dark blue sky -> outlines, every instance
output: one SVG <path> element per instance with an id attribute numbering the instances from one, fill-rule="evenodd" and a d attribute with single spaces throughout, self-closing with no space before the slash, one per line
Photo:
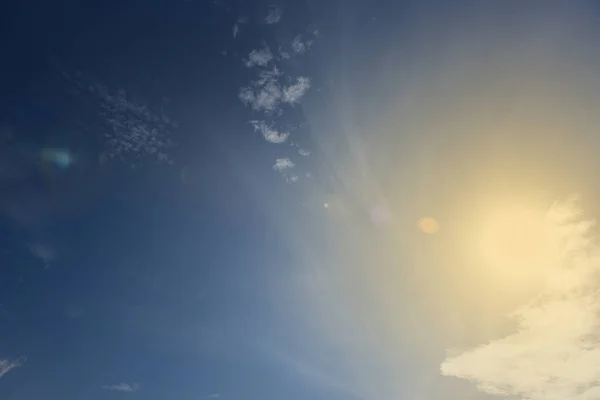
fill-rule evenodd
<path id="1" fill-rule="evenodd" d="M 275 51 L 278 43 L 318 28 L 308 4 L 217 4 L 209 1 L 175 2 L 31 2 L 3 5 L 2 24 L 3 71 L 1 80 L 3 168 L 7 171 L 2 184 L 2 222 L 0 354 L 9 362 L 27 360 L 1 378 L 0 398 L 107 399 L 128 396 L 156 399 L 249 398 L 271 396 L 292 398 L 331 397 L 337 390 L 307 384 L 269 352 L 307 349 L 297 303 L 276 294 L 291 269 L 292 255 L 268 203 L 278 203 L 280 212 L 296 214 L 309 197 L 301 191 L 326 190 L 326 181 L 315 175 L 313 161 L 298 165 L 315 180 L 291 185 L 272 167 L 276 159 L 298 151 L 294 148 L 273 149 L 246 121 L 257 118 L 238 98 L 239 89 L 256 75 L 241 60 L 265 42 Z M 137 125 L 167 130 L 169 135 L 168 162 L 138 149 L 121 155 L 104 132 L 115 132 L 114 119 L 134 130 Z M 299 104 L 277 117 L 277 124 L 295 128 L 294 141 L 310 149 L 310 130 Z M 316 87 L 319 77 L 309 54 L 303 59 L 285 61 L 286 75 L 310 74 Z M 73 160 L 65 169 L 39 157 L 45 149 L 72 154 Z M 150 114 L 177 122 L 158 123 L 128 106 L 146 106 Z M 263 19 L 274 9 L 287 15 L 281 23 L 267 24 Z M 110 102 L 99 88 L 114 97 L 126 92 L 124 109 Z M 240 24 L 239 36 L 232 38 L 233 24 Z"/>

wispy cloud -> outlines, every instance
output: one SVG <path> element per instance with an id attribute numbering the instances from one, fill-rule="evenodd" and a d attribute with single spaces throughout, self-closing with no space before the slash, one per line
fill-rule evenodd
<path id="1" fill-rule="evenodd" d="M 279 52 L 279 56 L 281 60 L 285 60 L 290 59 L 290 55 L 289 52 L 285 51 L 284 51 L 282 47 L 279 47 L 278 52 Z"/>
<path id="2" fill-rule="evenodd" d="M 23 365 L 26 360 L 26 357 L 20 357 L 20 358 L 13 360 L 6 359 L 0 360 L 0 378 L 13 369 L 14 369 Z"/>
<path id="3" fill-rule="evenodd" d="M 130 392 L 128 393 L 136 392 L 140 390 L 140 385 L 137 383 L 131 383 L 133 384 L 125 383 L 120 383 L 116 384 L 103 386 L 103 389 L 107 390 L 123 392 Z"/>
<path id="4" fill-rule="evenodd" d="M 473 381 L 482 392 L 494 395 L 513 396 L 531 400 L 588 400 L 600 398 L 600 295 L 600 250 L 588 232 L 594 222 L 582 220 L 579 207 L 572 201 L 552 207 L 548 215 L 556 242 L 557 256 L 552 268 L 547 269 L 546 289 L 533 301 L 516 310 L 512 316 L 518 321 L 518 328 L 514 333 L 475 348 L 464 351 L 446 359 L 441 366 L 441 374 Z"/>
<path id="5" fill-rule="evenodd" d="M 285 157 L 286 158 L 278 158 L 273 166 L 273 169 L 277 171 L 282 172 L 289 169 L 294 167 L 295 165 L 289 158 Z"/>
<path id="6" fill-rule="evenodd" d="M 309 50 L 312 45 L 312 41 L 310 40 L 304 40 L 302 36 L 303 35 L 298 35 L 293 39 L 292 43 L 292 47 L 293 51 L 299 54 L 302 54 Z"/>
<path id="7" fill-rule="evenodd" d="M 270 24 L 274 24 L 278 23 L 281 19 L 282 15 L 282 12 L 280 8 L 275 6 L 272 6 L 269 11 L 266 17 L 265 18 L 265 23 Z"/>
<path id="8" fill-rule="evenodd" d="M 249 121 L 253 126 L 255 131 L 260 131 L 263 136 L 268 142 L 276 144 L 280 144 L 285 142 L 289 138 L 289 133 L 285 132 L 280 132 L 273 128 L 273 126 L 268 124 L 264 121 L 256 121 Z"/>
<path id="9" fill-rule="evenodd" d="M 56 259 L 57 254 L 55 250 L 50 247 L 46 245 L 40 244 L 31 244 L 29 247 L 31 254 L 42 261 L 45 269 L 49 268 L 51 263 Z"/>
<path id="10" fill-rule="evenodd" d="M 292 105 L 299 102 L 300 100 L 308 90 L 311 84 L 310 78 L 301 76 L 297 78 L 297 82 L 283 89 L 283 101 Z"/>
<path id="11" fill-rule="evenodd" d="M 244 60 L 244 64 L 249 68 L 257 66 L 266 67 L 273 58 L 273 56 L 268 46 L 266 46 L 261 49 L 255 49 L 250 52 L 248 56 L 248 59 Z"/>
<path id="12" fill-rule="evenodd" d="M 281 102 L 293 105 L 299 102 L 311 86 L 311 80 L 307 77 L 298 77 L 295 83 L 288 86 L 280 86 L 279 79 L 283 74 L 275 67 L 271 70 L 262 70 L 259 75 L 259 79 L 253 82 L 248 86 L 242 87 L 239 93 L 239 97 L 242 102 L 256 111 L 261 111 L 267 113 L 272 113 L 280 108 Z"/>
<path id="13" fill-rule="evenodd" d="M 79 72 L 73 74 L 61 69 L 62 75 L 72 83 L 77 86 L 80 91 L 90 93 L 99 103 L 99 115 L 104 121 L 106 129 L 99 133 L 107 149 L 100 157 L 100 163 L 104 163 L 112 159 L 117 159 L 128 162 L 133 166 L 144 160 L 152 160 L 169 164 L 173 162 L 169 152 L 175 146 L 170 137 L 173 131 L 178 127 L 178 123 L 172 120 L 163 110 L 163 104 L 157 109 L 139 101 L 133 101 L 124 89 L 112 90 L 102 83 Z M 162 104 L 167 100 L 163 99 Z"/>
<path id="14" fill-rule="evenodd" d="M 232 30 L 232 34 L 234 39 L 236 38 L 239 32 L 239 26 L 236 22 L 233 26 Z"/>
<path id="15" fill-rule="evenodd" d="M 110 158 L 131 156 L 138 157 L 143 156 L 150 157 L 162 162 L 168 162 L 172 159 L 167 152 L 174 146 L 170 138 L 171 131 L 178 126 L 163 113 L 156 113 L 144 104 L 135 103 L 128 99 L 125 90 L 119 90 L 115 93 L 109 92 L 107 88 L 99 83 L 93 87 L 95 92 L 103 100 L 102 107 L 104 111 L 102 113 L 111 129 L 105 136 L 110 147 L 108 154 Z"/>
<path id="16" fill-rule="evenodd" d="M 207 396 L 206 397 L 210 399 L 217 399 L 221 398 L 221 394 L 219 393 L 212 393 Z"/>
<path id="17" fill-rule="evenodd" d="M 254 81 L 249 85 L 240 89 L 239 98 L 244 104 L 249 105 L 256 111 L 262 111 L 268 113 L 272 113 L 279 107 L 282 96 L 282 91 L 279 85 L 278 80 L 282 74 L 275 66 L 273 69 L 260 71 L 258 80 Z"/>
<path id="18" fill-rule="evenodd" d="M 296 165 L 287 157 L 282 158 L 278 158 L 273 166 L 274 170 L 282 174 L 282 175 L 288 183 L 294 183 L 299 180 L 299 176 L 291 171 Z"/>
<path id="19" fill-rule="evenodd" d="M 306 76 L 298 76 L 295 82 L 288 77 L 284 77 L 277 65 L 273 65 L 276 61 L 280 62 L 289 59 L 294 54 L 300 54 L 306 52 L 312 44 L 312 40 L 306 40 L 304 36 L 311 37 L 312 33 L 316 38 L 317 32 L 313 27 L 313 32 L 296 36 L 290 44 L 277 47 L 276 60 L 269 47 L 264 44 L 262 49 L 253 49 L 243 63 L 246 67 L 251 68 L 257 67 L 258 73 L 258 79 L 252 81 L 247 85 L 240 88 L 238 94 L 238 99 L 254 111 L 263 113 L 269 117 L 280 116 L 284 113 L 285 106 L 293 106 L 300 102 L 311 86 L 311 79 Z M 276 124 L 257 119 L 249 121 L 255 131 L 259 131 L 267 141 L 278 144 L 286 142 L 291 135 L 288 131 L 277 128 Z M 295 182 L 299 180 L 299 175 L 290 172 L 295 165 L 287 156 L 276 159 L 273 169 L 277 171 L 289 182 Z M 281 11 L 278 7 L 272 6 L 265 20 L 268 24 L 277 23 L 281 18 Z M 302 156 L 308 156 L 310 152 L 302 148 L 297 153 Z M 234 37 L 237 36 L 237 23 L 234 27 Z"/>

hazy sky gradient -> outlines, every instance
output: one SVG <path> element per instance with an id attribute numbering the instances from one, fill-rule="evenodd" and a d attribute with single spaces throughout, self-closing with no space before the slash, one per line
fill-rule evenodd
<path id="1" fill-rule="evenodd" d="M 5 238 L 0 259 L 0 399 L 110 399 L 114 398 L 175 399 L 487 399 L 493 395 L 534 400 L 584 400 L 598 397 L 598 251 L 592 222 L 600 211 L 597 179 L 600 94 L 599 8 L 594 2 L 442 1 L 259 2 L 154 0 L 149 3 L 106 2 L 98 12 L 75 3 L 14 5 L 7 14 L 8 49 L 0 115 L 0 237 Z M 515 239 L 519 254 L 508 252 L 501 242 Z M 422 218 L 433 218 L 435 229 L 423 229 Z"/>

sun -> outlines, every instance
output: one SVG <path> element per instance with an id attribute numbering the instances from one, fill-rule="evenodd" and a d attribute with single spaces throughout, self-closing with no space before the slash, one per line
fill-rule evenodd
<path id="1" fill-rule="evenodd" d="M 548 223 L 545 212 L 539 209 L 523 207 L 500 208 L 490 212 L 482 218 L 479 232 L 475 241 L 475 245 L 479 263 L 491 274 L 494 279 L 517 285 L 527 284 L 537 280 L 542 279 L 549 261 L 548 257 L 551 253 L 550 248 L 552 233 L 551 224 Z"/>

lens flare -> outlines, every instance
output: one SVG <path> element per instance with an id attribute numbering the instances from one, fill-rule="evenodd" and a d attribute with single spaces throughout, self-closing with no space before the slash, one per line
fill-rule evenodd
<path id="1" fill-rule="evenodd" d="M 438 232 L 440 228 L 439 224 L 435 218 L 429 217 L 425 217 L 420 219 L 419 220 L 417 226 L 423 232 L 427 234 L 433 234 Z"/>

